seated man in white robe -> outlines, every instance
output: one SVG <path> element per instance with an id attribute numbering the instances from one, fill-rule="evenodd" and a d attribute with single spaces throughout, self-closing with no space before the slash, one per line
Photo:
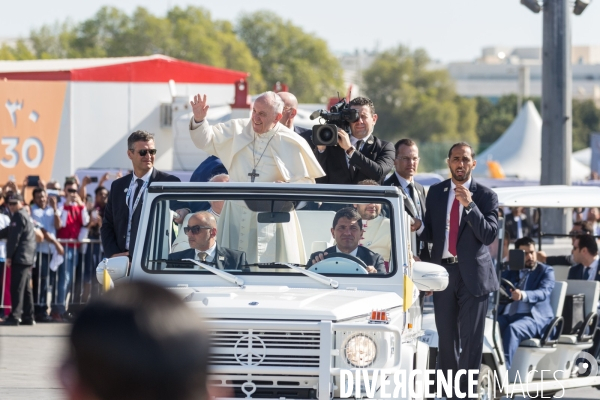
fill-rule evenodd
<path id="1" fill-rule="evenodd" d="M 253 106 L 251 119 L 235 119 L 211 126 L 206 119 L 208 107 L 206 96 L 196 95 L 191 103 L 193 111 L 193 116 L 190 121 L 190 136 L 197 147 L 220 158 L 229 173 L 231 182 L 265 182 L 314 183 L 317 178 L 325 175 L 306 140 L 278 122 L 282 118 L 283 102 L 279 96 L 273 92 L 266 92 L 257 98 Z M 248 262 L 272 262 L 276 261 L 306 264 L 306 258 L 301 231 L 295 211 L 290 211 L 290 223 L 264 224 L 257 222 L 257 212 L 251 210 L 244 201 L 226 201 L 219 222 L 219 243 L 229 248 L 247 252 Z"/>
<path id="2" fill-rule="evenodd" d="M 381 215 L 382 204 L 378 203 L 372 203 L 370 204 L 353 204 L 362 218 L 363 232 L 359 245 L 369 248 L 372 251 L 379 254 L 384 258 L 386 265 L 389 263 L 391 252 L 391 242 L 390 219 Z M 358 182 L 358 185 L 367 185 L 380 186 L 377 182 L 373 180 L 365 180 Z"/>

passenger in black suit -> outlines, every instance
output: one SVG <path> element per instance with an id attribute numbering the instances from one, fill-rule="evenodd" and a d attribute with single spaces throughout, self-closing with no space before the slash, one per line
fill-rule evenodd
<path id="1" fill-rule="evenodd" d="M 128 148 L 127 155 L 132 160 L 133 173 L 118 179 L 112 183 L 108 201 L 105 209 L 101 231 L 101 238 L 104 251 L 107 257 L 127 256 L 131 259 L 135 242 L 145 192 L 151 182 L 180 182 L 180 178 L 158 171 L 153 167 L 156 151 L 153 135 L 144 131 L 135 131 L 128 137 Z M 189 210 L 182 207 L 182 203 L 174 202 L 176 211 L 180 216 L 173 221 L 177 223 L 182 223 L 183 219 Z M 132 209 L 132 217 L 129 216 Z"/>
<path id="2" fill-rule="evenodd" d="M 568 274 L 568 280 L 594 280 L 600 282 L 600 274 L 598 250 L 598 245 L 594 237 L 588 234 L 584 234 L 575 236 L 572 253 L 574 261 L 579 264 L 571 267 Z M 591 354 L 596 358 L 600 357 L 600 320 L 598 324 L 599 328 L 596 330 L 593 341 L 594 343 L 590 349 L 584 350 Z"/>
<path id="3" fill-rule="evenodd" d="M 418 148 L 415 142 L 410 139 L 402 139 L 395 143 L 395 157 L 394 162 L 395 170 L 389 178 L 385 180 L 383 186 L 394 186 L 399 187 L 405 196 L 404 201 L 404 207 L 407 213 L 414 219 L 422 220 L 426 210 L 425 192 L 423 186 L 414 180 L 414 176 L 417 172 L 420 158 Z M 416 251 L 413 249 L 413 254 L 423 261 L 429 261 L 429 248 L 428 243 L 421 241 L 417 236 L 416 243 Z"/>
<path id="4" fill-rule="evenodd" d="M 316 179 L 318 183 L 339 184 L 354 184 L 366 179 L 371 179 L 382 185 L 387 174 L 393 169 L 395 153 L 392 143 L 373 137 L 373 132 L 377 119 L 373 103 L 370 99 L 363 97 L 357 97 L 349 102 L 352 108 L 358 110 L 360 118 L 357 122 L 351 123 L 351 136 L 343 130 L 338 130 L 338 146 L 317 146 L 314 151 L 317 159 L 326 173 L 325 177 Z"/>
<path id="5" fill-rule="evenodd" d="M 279 97 L 283 100 L 284 106 L 281 119 L 279 122 L 295 132 L 304 138 L 312 149 L 316 148 L 315 147 L 312 140 L 312 130 L 300 127 L 294 124 L 294 119 L 297 114 L 298 102 L 296 97 L 292 93 L 288 92 L 278 92 Z"/>
<path id="6" fill-rule="evenodd" d="M 439 333 L 439 360 L 438 368 L 442 371 L 452 370 L 452 378 L 459 369 L 479 370 L 481 362 L 485 317 L 488 307 L 489 293 L 498 290 L 498 282 L 491 256 L 487 248 L 495 239 L 498 233 L 498 196 L 491 190 L 475 182 L 471 177 L 472 169 L 476 166 L 475 155 L 470 145 L 462 142 L 452 145 L 447 160 L 452 178 L 432 186 L 429 190 L 426 200 L 426 211 L 423 223 L 417 220 L 412 228 L 416 230 L 422 240 L 432 242 L 431 262 L 442 265 L 449 272 L 449 285 L 444 291 L 434 292 L 434 304 L 436 325 Z M 466 375 L 460 386 L 463 393 L 468 390 Z"/>
<path id="7" fill-rule="evenodd" d="M 185 250 L 169 254 L 168 260 L 180 260 L 188 258 L 214 264 L 219 269 L 241 269 L 247 265 L 246 256 L 245 252 L 230 249 L 218 246 L 216 241 L 217 233 L 217 222 L 213 214 L 207 211 L 202 211 L 194 214 L 188 219 L 188 224 L 184 229 L 185 234 L 187 235 L 190 248 Z M 169 264 L 168 267 L 172 267 L 177 265 Z"/>
<path id="8" fill-rule="evenodd" d="M 358 245 L 360 239 L 362 235 L 362 220 L 360 214 L 353 208 L 347 207 L 338 211 L 334 217 L 332 230 L 331 228 L 332 235 L 336 242 L 336 246 L 329 247 L 323 252 L 316 252 L 311 255 L 307 264 L 307 268 L 323 260 L 326 255 L 337 252 L 348 254 L 356 257 L 362 260 L 367 266 L 367 272 L 385 274 L 386 272 L 383 256 L 375 253 L 364 247 Z"/>
<path id="9" fill-rule="evenodd" d="M 509 233 L 511 241 L 513 241 L 522 237 L 531 237 L 531 228 L 528 217 L 523 211 L 523 207 L 511 207 L 511 213 L 508 213 L 505 218 L 505 230 Z M 517 217 L 515 220 L 515 216 Z"/>

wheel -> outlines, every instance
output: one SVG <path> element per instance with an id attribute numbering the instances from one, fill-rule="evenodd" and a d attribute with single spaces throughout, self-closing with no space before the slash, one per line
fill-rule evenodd
<path id="1" fill-rule="evenodd" d="M 496 389 L 494 386 L 493 372 L 491 368 L 486 364 L 482 364 L 480 369 L 477 390 L 479 400 L 497 400 L 502 398 L 502 395 L 500 393 L 496 393 Z"/>
<path id="2" fill-rule="evenodd" d="M 512 302 L 511 294 L 509 290 L 507 290 L 504 286 L 508 287 L 509 289 L 516 290 L 516 289 L 512 282 L 504 278 L 502 278 L 500 288 L 499 286 L 500 302 L 502 304 L 507 304 Z"/>
<path id="3" fill-rule="evenodd" d="M 325 259 L 337 257 L 340 258 L 345 258 L 353 261 L 358 264 L 366 270 L 367 269 L 367 265 L 360 259 L 352 255 L 339 252 L 334 252 L 336 253 L 329 253 L 324 257 Z"/>

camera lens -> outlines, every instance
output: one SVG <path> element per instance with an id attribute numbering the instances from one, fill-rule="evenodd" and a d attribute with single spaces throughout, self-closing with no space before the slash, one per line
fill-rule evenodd
<path id="1" fill-rule="evenodd" d="M 334 133 L 331 129 L 327 127 L 327 128 L 320 130 L 319 134 L 320 134 L 321 139 L 323 142 L 327 142 L 331 141 L 334 135 Z"/>

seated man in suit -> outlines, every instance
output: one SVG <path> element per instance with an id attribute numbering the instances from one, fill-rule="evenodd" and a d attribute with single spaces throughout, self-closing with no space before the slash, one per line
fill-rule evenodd
<path id="1" fill-rule="evenodd" d="M 574 240 L 572 252 L 573 260 L 578 264 L 571 267 L 568 275 L 568 279 L 579 280 L 600 281 L 599 259 L 598 250 L 598 245 L 594 237 L 589 234 L 582 234 L 576 236 Z M 594 343 L 591 349 L 585 350 L 597 358 L 600 356 L 600 327 L 595 331 L 594 339 Z M 598 304 L 598 312 L 600 312 L 600 301 Z"/>
<path id="2" fill-rule="evenodd" d="M 535 243 L 530 237 L 524 237 L 515 241 L 515 249 L 523 250 L 525 254 L 525 268 L 520 271 L 504 271 L 502 277 L 512 282 L 517 289 L 510 291 L 513 302 L 506 307 L 503 315 L 498 316 L 498 321 L 502 338 L 507 369 L 510 369 L 512 359 L 520 343 L 524 340 L 536 337 L 540 337 L 554 316 L 551 308 L 550 299 L 555 283 L 554 271 L 552 267 L 538 262 L 536 254 Z"/>
<path id="3" fill-rule="evenodd" d="M 216 241 L 217 233 L 217 222 L 213 214 L 207 211 L 202 211 L 196 213 L 191 216 L 186 227 L 184 227 L 184 231 L 187 235 L 190 248 L 185 250 L 169 254 L 168 260 L 193 259 L 209 263 L 220 269 L 241 269 L 247 264 L 245 252 L 233 250 L 218 246 Z"/>
<path id="4" fill-rule="evenodd" d="M 364 247 L 358 245 L 363 232 L 361 215 L 353 208 L 347 207 L 337 211 L 333 221 L 333 226 L 331 230 L 332 235 L 336 242 L 336 246 L 329 247 L 323 252 L 316 252 L 311 255 L 307 264 L 307 268 L 323 260 L 326 255 L 337 252 L 351 255 L 360 259 L 367 265 L 367 271 L 370 273 L 386 273 L 383 256 L 371 251 Z"/>

